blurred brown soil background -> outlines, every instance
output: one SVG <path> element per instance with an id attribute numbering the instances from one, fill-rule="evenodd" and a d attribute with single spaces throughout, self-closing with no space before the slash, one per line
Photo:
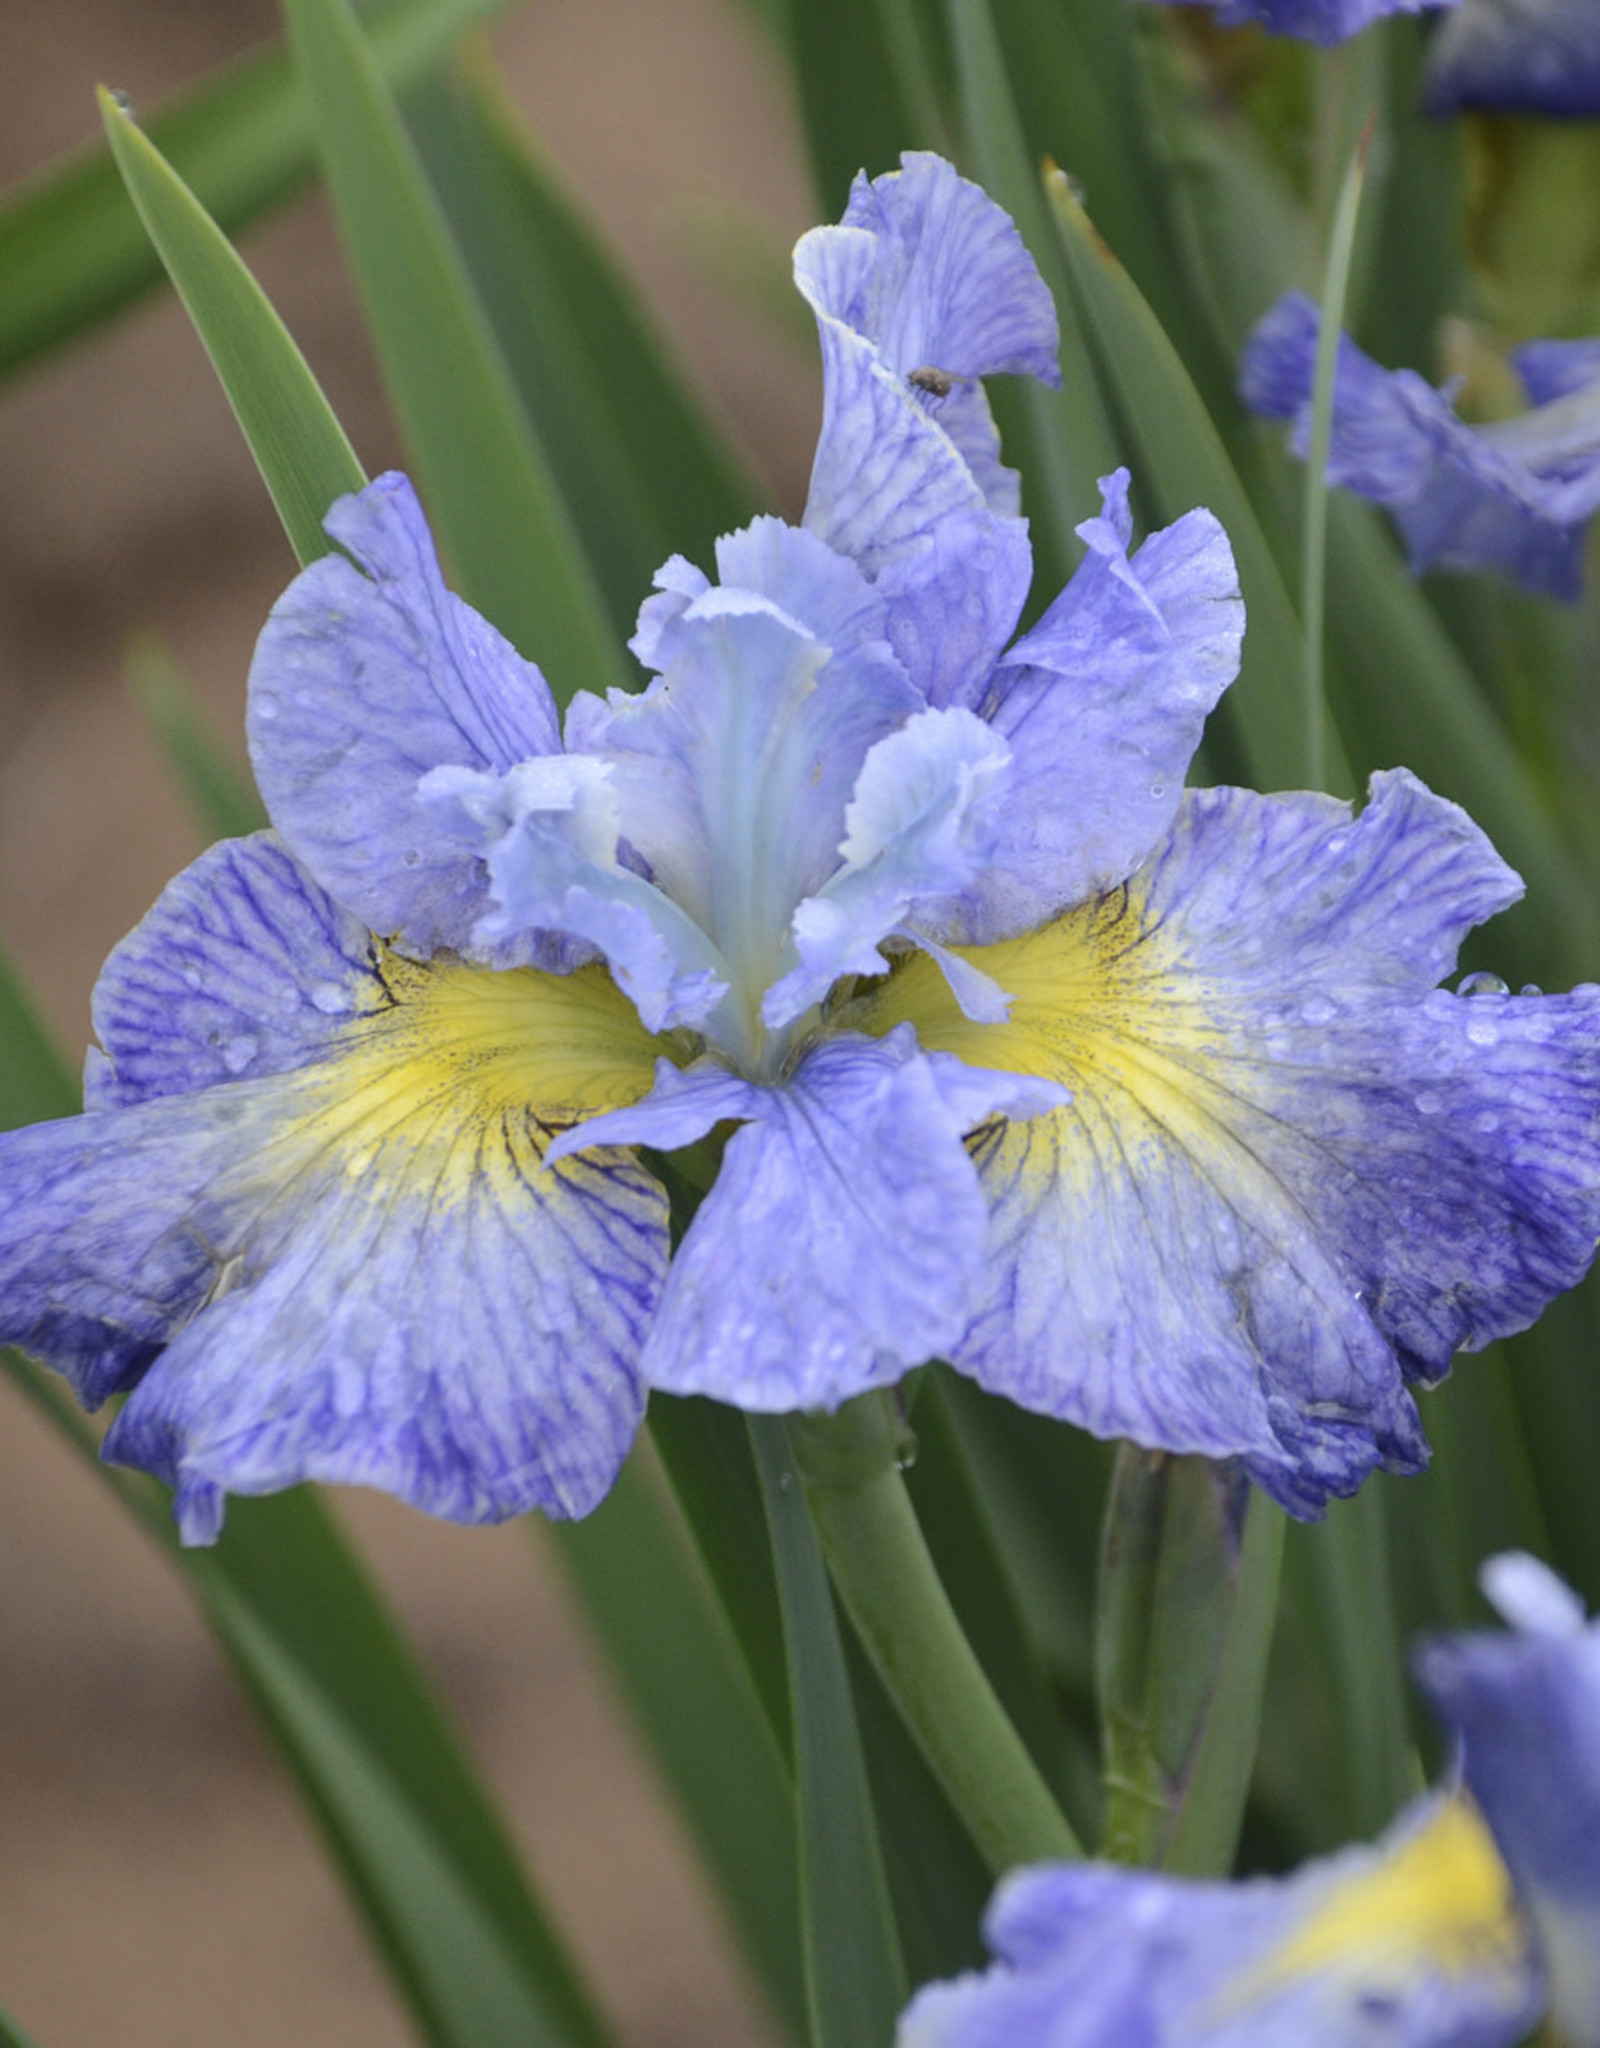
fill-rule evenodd
<path id="1" fill-rule="evenodd" d="M 283 2043 L 399 2048 L 411 2035 L 295 1801 L 173 1573 L 8 1386 L 0 1383 L 0 2004 L 46 2048 L 280 2048 Z M 88 994 L 101 959 L 199 845 L 126 691 L 126 644 L 138 628 L 159 633 L 235 745 L 253 636 L 294 565 L 224 402 L 178 307 L 162 299 L 0 390 L 0 933 L 75 1063 L 88 1039 Z M 764 2038 L 755 2000 L 677 1823 L 661 1803 L 532 1524 L 470 1532 L 434 1524 L 376 1497 L 345 1493 L 338 1503 L 416 1635 L 497 1791 L 544 1894 L 629 2048 L 709 2048 Z M 493 33 L 515 101 L 597 218 L 782 506 L 801 497 L 818 408 L 810 367 L 761 314 L 710 279 L 685 223 L 731 200 L 782 249 L 811 221 L 793 111 L 781 76 L 738 0 L 529 0 Z M 92 86 L 104 79 L 145 107 L 276 28 L 267 0 L 0 0 L 0 182 L 9 184 L 95 133 Z M 324 204 L 312 196 L 246 238 L 245 251 L 328 390 L 371 473 L 399 459 Z"/>

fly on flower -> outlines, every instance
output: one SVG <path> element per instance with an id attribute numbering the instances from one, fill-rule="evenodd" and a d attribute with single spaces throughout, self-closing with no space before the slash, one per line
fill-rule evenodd
<path id="1" fill-rule="evenodd" d="M 214 848 L 175 882 L 101 975 L 86 1115 L 1 1139 L 0 1332 L 69 1374 L 86 1402 L 126 1393 L 105 1452 L 168 1478 L 189 1541 L 214 1535 L 225 1499 L 314 1477 L 371 1483 L 457 1520 L 586 1512 L 615 1477 L 652 1386 L 774 1411 L 834 1406 L 938 1356 L 1034 1410 L 1149 1446 L 1233 1458 L 1297 1514 L 1426 1454 L 1408 1384 L 1441 1378 L 1454 1352 L 1523 1326 L 1586 1269 L 1600 1225 L 1600 991 L 1530 998 L 1444 992 L 1461 937 L 1519 890 L 1470 820 L 1399 770 L 1378 777 L 1361 814 L 1329 798 L 1183 788 L 1204 719 L 1236 672 L 1244 616 L 1226 536 L 1198 510 L 1133 549 L 1127 475 L 1109 477 L 1080 570 L 1027 633 L 1012 640 L 1032 576 L 1028 532 L 979 380 L 999 372 L 1057 379 L 1054 308 L 1010 220 L 939 158 L 911 155 L 798 245 L 795 272 L 822 332 L 825 415 L 803 523 L 766 518 L 718 543 L 715 578 L 676 556 L 661 571 L 632 643 L 648 686 L 574 701 L 562 731 L 544 678 L 445 587 L 411 487 L 388 476 L 329 512 L 335 554 L 300 575 L 268 619 L 251 672 L 249 742 L 274 831 Z M 669 1264 L 665 1192 L 640 1160 L 729 1128 L 716 1181 Z"/>

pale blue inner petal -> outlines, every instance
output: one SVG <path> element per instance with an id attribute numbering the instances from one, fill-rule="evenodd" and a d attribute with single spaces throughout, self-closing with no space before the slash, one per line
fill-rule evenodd
<path id="1" fill-rule="evenodd" d="M 726 966 L 706 933 L 667 895 L 617 862 L 618 812 L 609 763 L 580 755 L 560 755 L 523 763 L 499 777 L 451 766 L 432 771 L 418 787 L 424 804 L 444 830 L 486 858 L 495 906 L 478 924 L 478 936 L 492 946 L 530 929 L 557 932 L 585 941 L 602 953 L 650 1032 L 707 1022 L 729 991 Z"/>
<path id="2" fill-rule="evenodd" d="M 866 758 L 846 815 L 840 867 L 824 886 L 795 909 L 792 929 L 799 963 L 766 992 L 762 1014 L 768 1025 L 784 1025 L 819 1000 L 843 974 L 878 975 L 890 964 L 877 948 L 882 940 L 906 923 L 914 929 L 918 904 L 959 891 L 991 855 L 1006 794 L 1011 749 L 969 710 L 929 710 L 921 712 L 873 748 Z"/>

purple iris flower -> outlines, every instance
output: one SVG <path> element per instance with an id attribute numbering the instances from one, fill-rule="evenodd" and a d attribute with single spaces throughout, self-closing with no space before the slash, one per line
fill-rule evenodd
<path id="1" fill-rule="evenodd" d="M 1381 1843 L 1309 1864 L 1288 1878 L 1204 1884 L 1100 1865 L 1043 1866 L 1008 1877 L 991 1903 L 985 1933 L 998 1961 L 987 1973 L 925 1988 L 903 2016 L 898 2048 L 1278 2048 L 1515 2048 L 1548 2010 L 1570 2048 L 1600 2048 L 1600 1633 L 1567 1587 L 1533 1558 L 1508 1554 L 1485 1567 L 1484 1588 L 1514 1626 L 1513 1632 L 1474 1631 L 1425 1645 L 1418 1662 L 1423 1687 L 1460 1746 L 1462 1784 L 1415 1801 Z"/>
<path id="2" fill-rule="evenodd" d="M 1587 1621 L 1581 1603 L 1548 1568 L 1525 1554 L 1492 1559 L 1483 1574 L 1484 1590 L 1513 1627 L 1509 1632 L 1464 1634 L 1425 1645 L 1418 1662 L 1419 1678 L 1440 1719 L 1461 1741 L 1464 1780 L 1485 1815 L 1535 1930 L 1561 2038 L 1573 2048 L 1600 2048 L 1600 1623 Z"/>
<path id="3" fill-rule="evenodd" d="M 1328 480 L 1387 507 L 1401 529 L 1415 573 L 1436 565 L 1468 570 L 1495 569 L 1533 590 L 1572 600 L 1580 594 L 1587 523 L 1600 503 L 1600 341 L 1537 341 L 1511 356 L 1532 409 L 1507 420 L 1471 427 L 1458 419 L 1448 387 L 1437 390 L 1413 370 L 1386 371 L 1342 335 L 1336 365 Z M 1303 458 L 1308 445 L 1319 314 L 1311 299 L 1290 293 L 1262 319 L 1245 349 L 1240 387 L 1247 406 L 1263 416 L 1293 421 L 1293 446 Z"/>
<path id="4" fill-rule="evenodd" d="M 1461 0 L 1430 45 L 1425 91 L 1426 110 L 1441 116 L 1472 109 L 1583 119 L 1600 114 L 1600 9 L 1593 0 Z"/>
<path id="5" fill-rule="evenodd" d="M 1205 716 L 1235 674 L 1244 619 L 1226 536 L 1200 511 L 1132 548 L 1125 474 L 1108 479 L 1082 567 L 1031 630 L 1009 646 L 1031 577 L 1028 534 L 979 379 L 998 370 L 1056 379 L 1054 308 L 1009 219 L 942 160 L 914 154 L 798 245 L 795 270 L 823 335 L 825 416 L 803 525 L 766 518 L 718 543 L 715 579 L 674 557 L 639 617 L 643 692 L 575 700 L 561 732 L 544 678 L 445 588 L 411 487 L 390 476 L 332 508 L 340 549 L 299 576 L 269 617 L 250 676 L 251 753 L 276 830 L 205 854 L 113 955 L 98 986 L 86 1115 L 1 1138 L 0 1332 L 69 1374 L 87 1402 L 126 1392 L 105 1451 L 172 1480 L 186 1538 L 214 1535 L 224 1499 L 313 1477 L 367 1482 L 458 1520 L 589 1509 L 626 1455 L 650 1386 L 772 1411 L 835 1406 L 938 1355 L 1030 1408 L 1147 1445 L 1235 1458 L 1295 1513 L 1426 1455 L 1407 1382 L 1439 1379 L 1454 1354 L 1524 1325 L 1587 1268 L 1600 1227 L 1600 990 L 1547 998 L 1443 992 L 1462 935 L 1519 891 L 1471 821 L 1399 770 L 1379 777 L 1360 816 L 1332 798 L 1183 789 Z M 666 1197 L 636 1148 L 673 1151 L 721 1128 L 720 1170 L 669 1267 Z"/>
<path id="6" fill-rule="evenodd" d="M 1210 0 L 1217 21 L 1226 28 L 1255 24 L 1271 32 L 1329 46 L 1346 40 L 1379 19 L 1401 12 L 1411 13 L 1453 4 L 1453 0 Z"/>
<path id="7" fill-rule="evenodd" d="M 1472 1803 L 1458 1794 L 1434 1794 L 1414 1804 L 1380 1843 L 1310 1863 L 1288 1878 L 1202 1883 L 1093 1863 L 1020 1870 L 1001 1884 L 986 1915 L 986 1936 L 998 1962 L 986 1973 L 924 1988 L 902 2018 L 897 2048 L 1287 2048 L 1516 2048 L 1540 2017 L 1546 1996 L 1538 1957 L 1492 1835 Z"/>

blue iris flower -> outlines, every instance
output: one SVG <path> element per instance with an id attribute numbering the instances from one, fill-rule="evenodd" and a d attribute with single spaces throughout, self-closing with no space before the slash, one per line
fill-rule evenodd
<path id="1" fill-rule="evenodd" d="M 1511 357 L 1532 409 L 1513 418 L 1471 427 L 1457 417 L 1448 389 L 1436 389 L 1413 370 L 1385 371 L 1345 336 L 1341 336 L 1336 367 L 1328 479 L 1386 507 L 1401 529 L 1415 573 L 1436 565 L 1467 570 L 1495 569 L 1530 589 L 1570 600 L 1580 595 L 1587 524 L 1600 503 L 1600 340 L 1540 341 L 1523 346 Z M 1262 416 L 1292 420 L 1294 447 L 1303 457 L 1309 440 L 1319 313 L 1311 299 L 1289 293 L 1258 324 L 1244 354 L 1240 389 L 1247 405 Z"/>
<path id="2" fill-rule="evenodd" d="M 1056 380 L 1054 308 L 1009 219 L 941 159 L 914 154 L 798 245 L 795 271 L 822 330 L 825 415 L 803 524 L 767 518 L 717 544 L 715 579 L 676 557 L 663 568 L 633 640 L 649 687 L 572 703 L 562 732 L 545 680 L 445 586 L 410 486 L 391 475 L 332 508 L 333 554 L 301 574 L 270 615 L 250 676 L 249 741 L 274 832 L 215 847 L 175 882 L 102 972 L 85 1116 L 0 1138 L 0 1333 L 68 1373 L 86 1402 L 126 1392 L 105 1452 L 171 1480 L 185 1538 L 214 1535 L 226 1492 L 264 1492 L 307 1477 L 367 1482 L 458 1520 L 587 1511 L 611 1484 L 652 1386 L 774 1411 L 834 1406 L 937 1355 L 1030 1408 L 1142 1444 L 1235 1458 L 1295 1513 L 1426 1455 L 1408 1384 L 1441 1378 L 1454 1354 L 1524 1325 L 1586 1269 L 1600 1228 L 1600 990 L 1548 998 L 1443 992 L 1461 937 L 1519 889 L 1470 820 L 1399 770 L 1376 778 L 1368 804 L 1183 787 L 1205 716 L 1235 674 L 1244 619 L 1227 539 L 1202 511 L 1132 547 L 1125 474 L 1107 479 L 1080 569 L 1031 630 L 1010 643 L 1032 574 L 1027 532 L 979 379 L 1000 370 Z M 669 1265 L 666 1194 L 640 1159 L 719 1134 L 720 1171 Z"/>
<path id="3" fill-rule="evenodd" d="M 1483 1572 L 1484 1590 L 1514 1628 L 1506 1633 L 1472 1632 L 1425 1645 L 1417 1663 L 1420 1680 L 1439 1717 L 1460 1742 L 1465 1782 L 1488 1820 L 1537 1939 L 1561 2038 L 1573 2048 L 1600 2048 L 1600 1622 L 1587 1622 L 1580 1602 L 1548 1568 L 1523 1554 L 1493 1558 Z"/>
<path id="4" fill-rule="evenodd" d="M 1461 0 L 1430 44 L 1424 101 L 1428 112 L 1443 115 L 1474 109 L 1582 119 L 1600 114 L 1600 8 L 1591 0 Z"/>
<path id="5" fill-rule="evenodd" d="M 1492 1559 L 1484 1585 L 1516 1630 L 1465 1634 L 1426 1646 L 1419 1663 L 1424 1687 L 1461 1747 L 1463 1782 L 1415 1801 L 1380 1844 L 1313 1862 L 1287 1878 L 1204 1884 L 1100 1865 L 1043 1866 L 1008 1877 L 991 1903 L 985 1932 L 999 1961 L 988 1973 L 925 1988 L 904 2015 L 898 2048 L 1280 2048 L 1514 2048 L 1549 2010 L 1571 2048 L 1600 2045 L 1600 1631 L 1549 1569 L 1524 1556 Z"/>
<path id="6" fill-rule="evenodd" d="M 1375 21 L 1400 12 L 1412 13 L 1454 4 L 1452 0 L 1210 0 L 1217 21 L 1226 28 L 1255 24 L 1273 33 L 1330 46 L 1348 39 Z"/>

